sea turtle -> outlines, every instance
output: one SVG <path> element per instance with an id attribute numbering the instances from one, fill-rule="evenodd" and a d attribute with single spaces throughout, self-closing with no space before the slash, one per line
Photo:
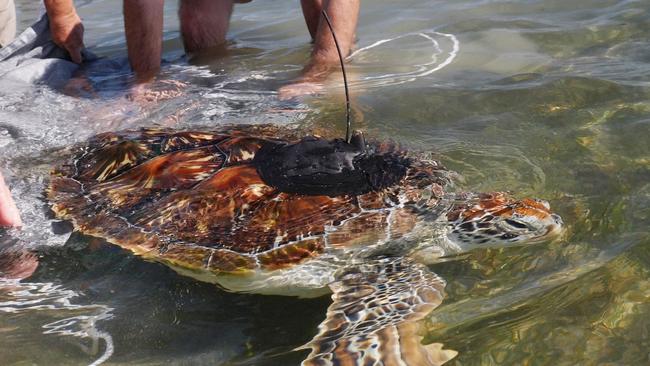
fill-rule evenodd
<path id="1" fill-rule="evenodd" d="M 445 254 L 489 246 L 525 243 L 549 239 L 561 230 L 561 218 L 550 212 L 548 203 L 534 199 L 515 200 L 504 193 L 478 194 L 445 193 L 450 180 L 448 172 L 437 162 L 421 154 L 405 151 L 392 143 L 366 142 L 359 132 L 348 141 L 314 136 L 303 137 L 295 130 L 267 125 L 225 128 L 208 131 L 181 131 L 149 129 L 99 134 L 80 147 L 73 160 L 53 170 L 47 196 L 57 217 L 71 221 L 79 232 L 105 239 L 149 260 L 164 263 L 180 273 L 202 280 L 217 283 L 229 291 L 312 296 L 331 290 L 333 301 L 317 334 L 305 347 L 312 350 L 302 365 L 438 365 L 455 356 L 455 351 L 443 350 L 440 344 L 421 345 L 420 321 L 442 301 L 445 281 L 430 271 L 426 264 Z"/>

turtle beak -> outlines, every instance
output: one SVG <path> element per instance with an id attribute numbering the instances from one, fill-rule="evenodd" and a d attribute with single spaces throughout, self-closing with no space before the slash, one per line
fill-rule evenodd
<path id="1" fill-rule="evenodd" d="M 560 235 L 562 231 L 562 229 L 564 225 L 563 221 L 560 216 L 556 214 L 552 214 L 551 217 L 552 223 L 547 226 L 547 232 L 545 236 L 547 238 L 554 238 Z"/>

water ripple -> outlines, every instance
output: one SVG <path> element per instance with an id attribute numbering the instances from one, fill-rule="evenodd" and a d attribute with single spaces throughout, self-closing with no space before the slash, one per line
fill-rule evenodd
<path id="1" fill-rule="evenodd" d="M 76 304 L 72 301 L 80 295 L 74 291 L 66 289 L 62 286 L 52 283 L 40 283 L 22 282 L 0 278 L 0 312 L 16 314 L 25 313 L 41 312 L 51 310 L 55 311 L 58 317 L 66 313 L 81 314 L 68 317 L 42 325 L 43 334 L 53 334 L 61 336 L 67 336 L 91 339 L 91 345 L 81 349 L 88 355 L 100 355 L 89 365 L 100 365 L 110 358 L 114 351 L 114 346 L 112 337 L 109 333 L 98 328 L 97 323 L 112 318 L 112 308 L 100 304 L 84 305 Z"/>

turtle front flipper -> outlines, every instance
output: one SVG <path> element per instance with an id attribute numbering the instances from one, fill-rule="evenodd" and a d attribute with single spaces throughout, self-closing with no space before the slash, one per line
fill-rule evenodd
<path id="1" fill-rule="evenodd" d="M 421 344 L 420 321 L 442 302 L 445 282 L 422 265 L 403 258 L 387 258 L 346 268 L 338 280 L 331 284 L 333 303 L 329 306 L 326 319 L 319 325 L 319 333 L 307 344 L 301 348 L 310 348 L 311 352 L 303 362 L 302 366 L 323 365 L 343 365 L 347 366 L 366 365 L 441 365 L 456 356 L 457 352 L 452 350 L 443 350 L 441 344 L 437 343 L 426 345 Z"/>

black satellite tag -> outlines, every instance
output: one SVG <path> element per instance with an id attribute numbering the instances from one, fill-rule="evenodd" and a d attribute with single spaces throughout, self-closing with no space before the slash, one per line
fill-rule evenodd
<path id="1" fill-rule="evenodd" d="M 323 138 L 310 136 L 292 144 L 270 143 L 262 147 L 255 156 L 254 163 L 262 179 L 268 184 L 284 192 L 311 195 L 324 195 L 333 196 L 362 194 L 394 184 L 406 174 L 409 159 L 395 154 L 377 154 L 367 151 L 362 134 L 354 133 L 349 144 L 342 139 L 327 140 Z"/>

